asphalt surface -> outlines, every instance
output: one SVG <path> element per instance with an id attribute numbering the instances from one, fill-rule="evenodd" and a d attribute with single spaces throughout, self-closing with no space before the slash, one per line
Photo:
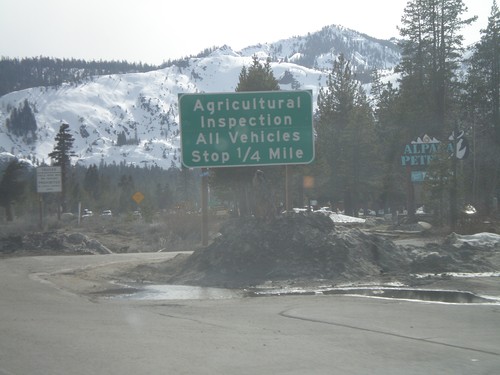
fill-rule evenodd
<path id="1" fill-rule="evenodd" d="M 123 299 L 91 298 L 70 292 L 74 288 L 65 288 L 43 280 L 39 275 L 112 262 L 122 262 L 143 257 L 169 257 L 169 254 L 33 257 L 0 259 L 0 375 L 135 374 L 385 374 L 500 374 L 500 305 L 458 305 L 332 295 L 190 300 L 137 301 Z"/>

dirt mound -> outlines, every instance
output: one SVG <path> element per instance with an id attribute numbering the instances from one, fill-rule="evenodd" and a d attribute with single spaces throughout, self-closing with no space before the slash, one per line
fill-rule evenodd
<path id="1" fill-rule="evenodd" d="M 251 218 L 237 219 L 229 221 L 221 228 L 221 235 L 208 247 L 197 250 L 183 262 L 178 271 L 168 282 L 176 284 L 234 287 L 251 286 L 270 280 L 307 279 L 324 279 L 344 281 L 390 273 L 404 272 L 409 270 L 410 259 L 406 253 L 391 241 L 377 235 L 366 233 L 359 229 L 336 226 L 328 216 L 319 213 L 285 215 L 268 222 Z"/>
<path id="2" fill-rule="evenodd" d="M 22 235 L 11 235 L 0 238 L 0 256 L 14 255 L 19 256 L 48 255 L 61 255 L 106 254 L 112 253 L 109 249 L 98 241 L 90 238 L 80 233 L 62 233 L 54 231 L 52 232 L 35 232 Z"/>

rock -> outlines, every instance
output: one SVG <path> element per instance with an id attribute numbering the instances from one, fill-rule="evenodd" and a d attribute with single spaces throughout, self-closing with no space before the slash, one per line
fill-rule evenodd
<path id="1" fill-rule="evenodd" d="M 80 244 L 84 243 L 89 240 L 88 239 L 84 234 L 78 233 L 72 233 L 68 235 L 67 234 L 66 240 L 71 244 Z"/>

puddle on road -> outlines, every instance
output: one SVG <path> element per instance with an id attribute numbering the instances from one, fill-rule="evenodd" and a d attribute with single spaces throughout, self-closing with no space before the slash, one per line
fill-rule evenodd
<path id="1" fill-rule="evenodd" d="M 476 295 L 476 294 L 470 292 L 443 290 L 430 290 L 389 288 L 387 289 L 358 289 L 353 292 L 352 290 L 336 290 L 328 291 L 323 294 L 355 294 L 365 296 L 381 297 L 386 298 L 410 300 L 433 302 L 437 302 L 461 304 L 468 304 L 497 303 L 500 301 Z"/>
<path id="2" fill-rule="evenodd" d="M 115 297 L 115 299 L 140 300 L 184 300 L 197 299 L 201 300 L 206 299 L 220 299 L 239 298 L 243 296 L 243 291 L 219 288 L 200 287 L 180 285 L 150 285 L 141 288 L 139 291 L 127 295 L 123 294 Z"/>
<path id="3" fill-rule="evenodd" d="M 122 293 L 115 295 L 113 299 L 140 300 L 184 300 L 223 299 L 253 297 L 266 297 L 312 295 L 343 295 L 418 301 L 457 304 L 500 304 L 500 298 L 480 296 L 470 292 L 447 290 L 431 290 L 404 288 L 371 287 L 367 288 L 354 287 L 342 288 L 295 289 L 246 289 L 242 290 L 178 285 L 151 285 L 136 289 L 131 289 L 129 294 Z"/>
<path id="4" fill-rule="evenodd" d="M 284 295 L 343 295 L 393 299 L 417 301 L 446 303 L 459 304 L 500 304 L 500 299 L 493 297 L 488 297 L 480 296 L 470 292 L 446 290 L 428 290 L 405 288 L 381 288 L 330 288 L 314 290 L 294 290 L 290 291 L 284 290 L 275 291 L 269 290 L 261 291 L 257 290 L 251 291 L 249 296 L 258 297 Z"/>

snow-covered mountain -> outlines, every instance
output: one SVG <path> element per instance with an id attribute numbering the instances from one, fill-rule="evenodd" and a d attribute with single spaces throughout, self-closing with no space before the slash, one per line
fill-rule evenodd
<path id="1" fill-rule="evenodd" d="M 10 93 L 0 97 L 0 152 L 10 153 L 20 158 L 49 162 L 48 155 L 53 149 L 56 135 L 62 122 L 68 123 L 75 141 L 73 149 L 77 155 L 73 161 L 84 165 L 122 163 L 167 168 L 180 166 L 180 137 L 178 103 L 178 94 L 201 92 L 234 92 L 242 67 L 250 65 L 254 54 L 263 59 L 271 57 L 274 76 L 280 81 L 281 90 L 305 89 L 312 90 L 315 104 L 320 87 L 326 86 L 326 80 L 335 58 L 342 52 L 351 62 L 353 67 L 360 75 L 367 74 L 374 68 L 383 69 L 389 76 L 400 57 L 397 46 L 392 42 L 378 40 L 345 28 L 332 25 L 324 28 L 319 32 L 266 44 L 251 46 L 239 51 L 233 51 L 228 45 L 214 50 L 206 56 L 186 59 L 178 63 L 153 72 L 99 76 L 79 84 L 67 84 L 57 87 L 38 87 Z M 13 107 L 18 108 L 27 99 L 34 112 L 37 124 L 36 136 L 29 139 L 11 134 L 5 125 Z"/>

